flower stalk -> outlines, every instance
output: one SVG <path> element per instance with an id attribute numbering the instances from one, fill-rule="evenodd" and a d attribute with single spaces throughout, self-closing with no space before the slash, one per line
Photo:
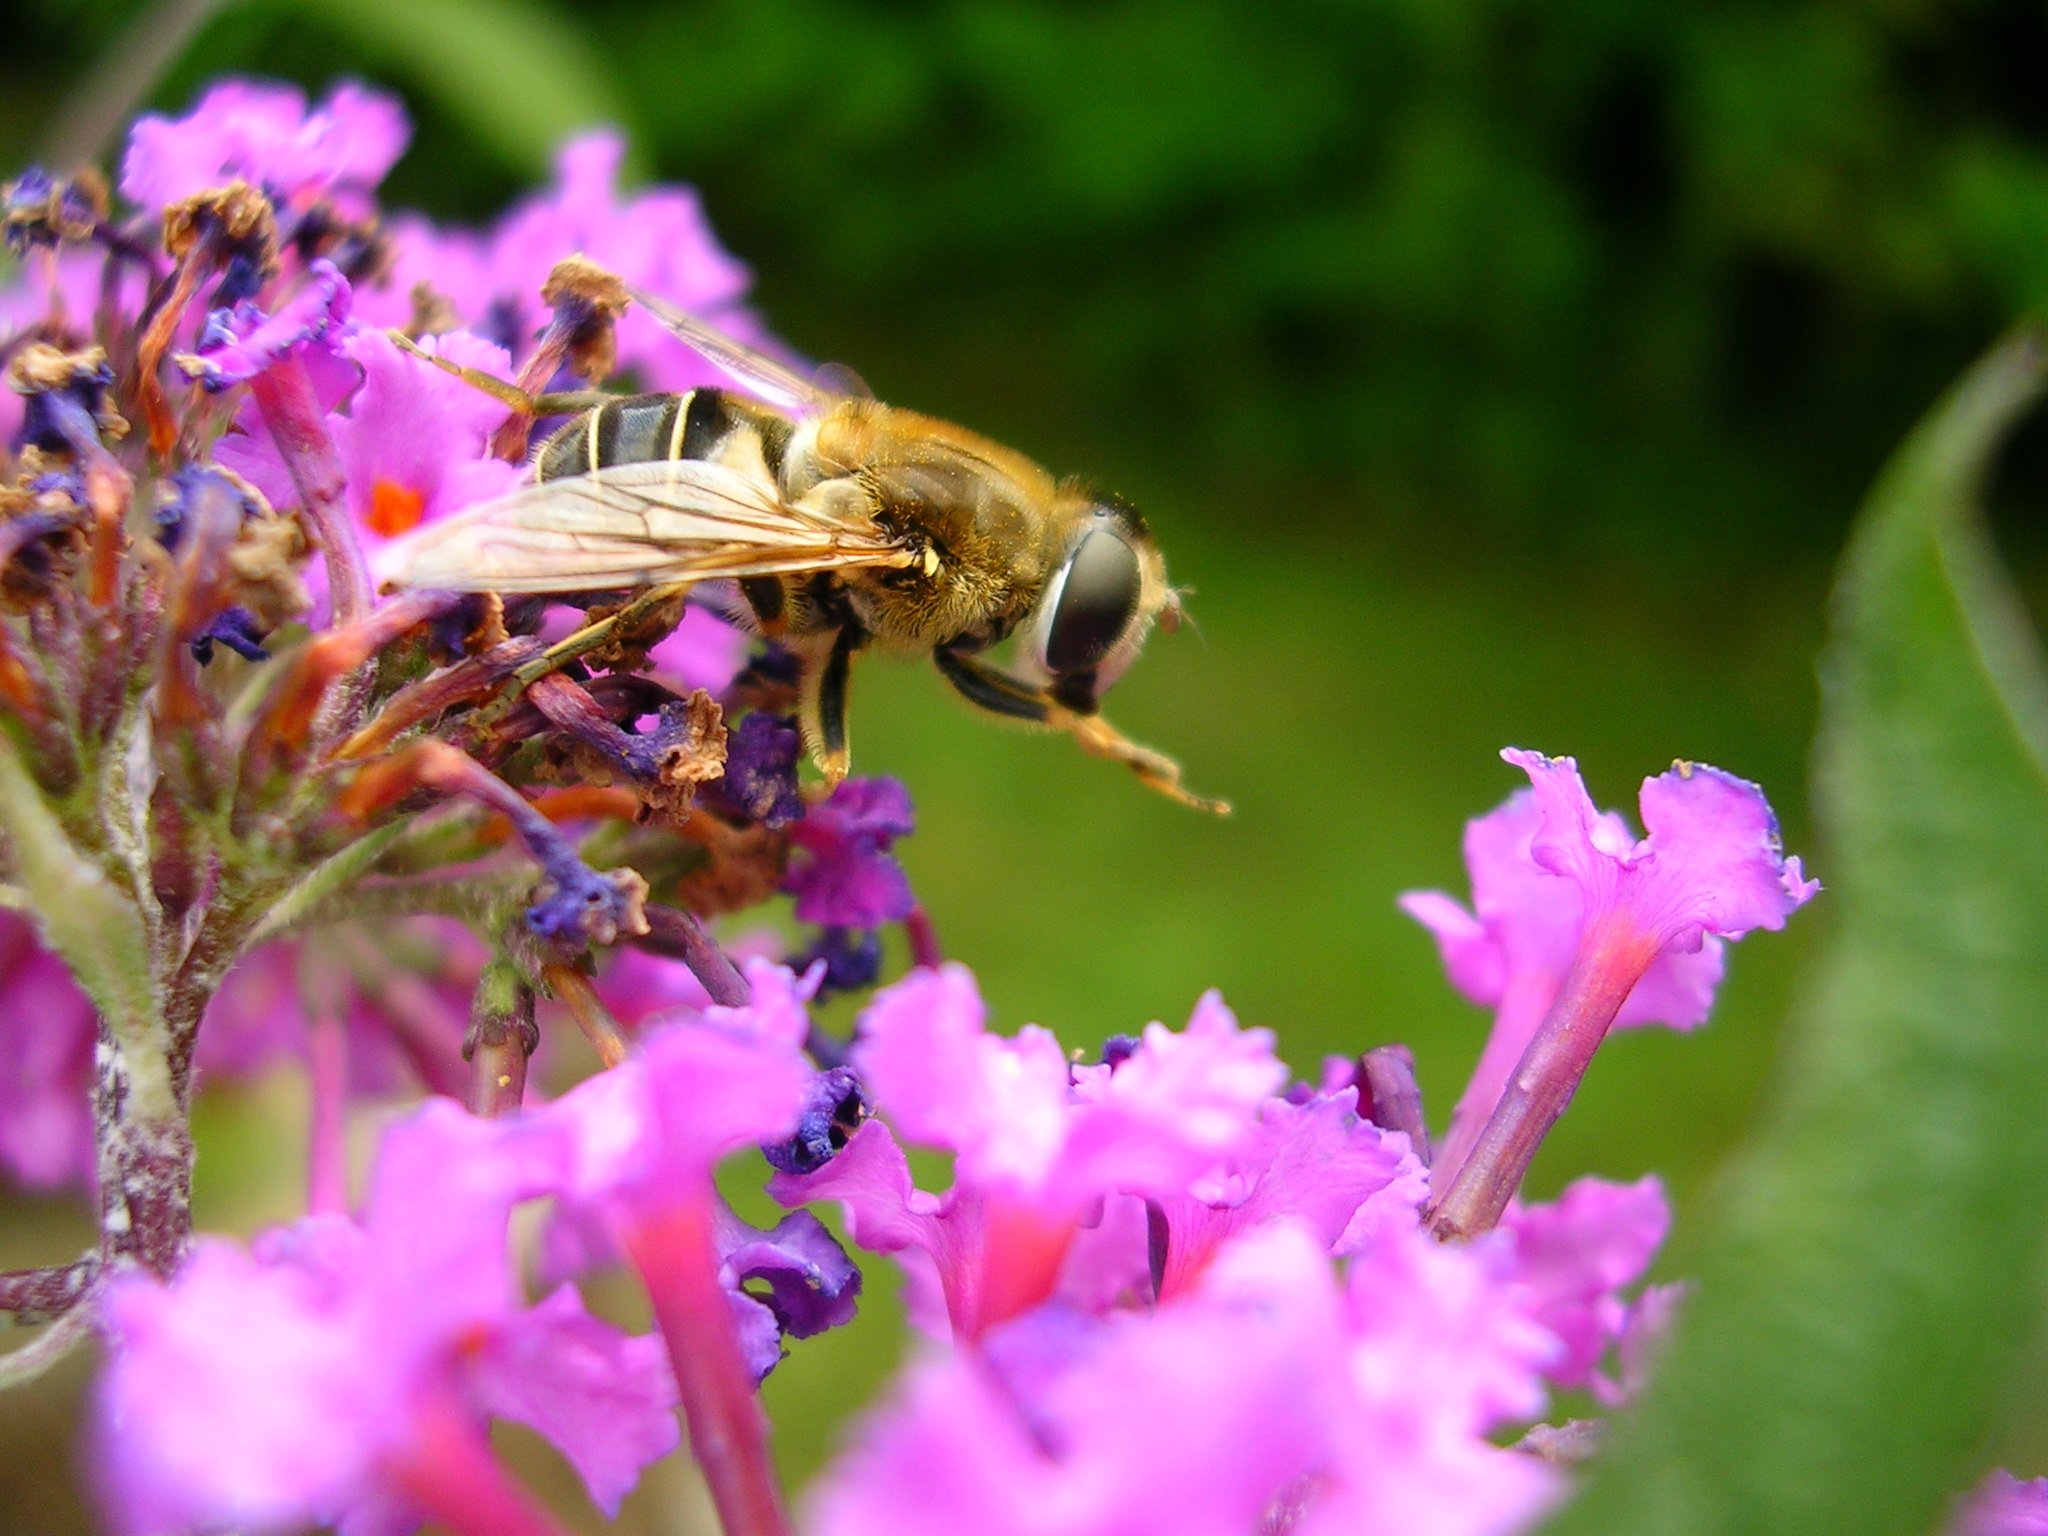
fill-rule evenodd
<path id="1" fill-rule="evenodd" d="M 733 1331 L 731 1302 L 720 1280 L 709 1182 L 698 1198 L 628 1222 L 623 1243 L 646 1287 L 676 1374 L 692 1452 L 707 1481 L 725 1536 L 793 1536 L 768 1446 L 768 1422 Z"/>
<path id="2" fill-rule="evenodd" d="M 1471 1238 L 1494 1227 L 1517 1191 L 1545 1136 L 1568 1106 L 1623 1003 L 1658 953 L 1657 941 L 1629 925 L 1611 920 L 1589 929 L 1583 947 L 1471 1150 L 1428 1215 L 1431 1231 L 1446 1240 Z"/>

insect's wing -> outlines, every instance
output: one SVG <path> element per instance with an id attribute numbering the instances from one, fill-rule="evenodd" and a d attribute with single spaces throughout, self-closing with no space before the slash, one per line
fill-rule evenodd
<path id="1" fill-rule="evenodd" d="M 806 379 L 784 365 L 720 331 L 700 319 L 636 288 L 629 290 L 634 301 L 673 334 L 765 402 L 801 414 L 815 413 L 839 397 L 830 388 Z"/>
<path id="2" fill-rule="evenodd" d="M 675 460 L 626 464 L 529 485 L 412 534 L 384 550 L 379 573 L 387 586 L 510 593 L 584 592 L 808 571 L 909 565 L 917 558 L 871 520 L 865 498 L 846 482 L 827 482 L 795 506 L 784 502 L 771 482 L 709 461 Z"/>

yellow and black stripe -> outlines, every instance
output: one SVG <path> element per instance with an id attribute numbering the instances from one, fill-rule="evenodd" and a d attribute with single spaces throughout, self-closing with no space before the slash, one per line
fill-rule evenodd
<path id="1" fill-rule="evenodd" d="M 750 432 L 758 441 L 770 471 L 779 475 L 790 432 L 789 422 L 771 411 L 720 389 L 705 388 L 679 393 L 646 394 L 616 399 L 574 418 L 543 441 L 533 461 L 536 480 L 543 482 L 592 472 L 615 465 L 672 460 L 715 460 L 735 433 Z"/>

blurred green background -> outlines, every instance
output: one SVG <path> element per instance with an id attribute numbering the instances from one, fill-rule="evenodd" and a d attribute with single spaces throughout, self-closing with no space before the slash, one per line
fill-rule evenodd
<path id="1" fill-rule="evenodd" d="M 1431 944 L 1392 905 L 1403 888 L 1462 885 L 1460 826 L 1514 786 L 1496 751 L 1509 742 L 1578 755 L 1598 799 L 1629 806 L 1638 779 L 1685 755 L 1762 780 L 1807 853 L 1803 784 L 1828 567 L 1862 489 L 1905 426 L 2013 314 L 2048 294 L 2048 12 L 2040 4 L 1328 3 L 727 0 L 517 6 L 481 0 L 275 0 L 226 6 L 23 0 L 0 69 L 0 164 L 88 142 L 133 98 L 179 109 L 216 73 L 371 77 L 405 94 L 418 129 L 386 202 L 481 221 L 539 175 L 563 131 L 607 119 L 630 131 L 637 175 L 695 183 L 726 245 L 755 266 L 759 309 L 798 350 L 853 363 L 883 398 L 953 417 L 1131 496 L 1153 519 L 1201 629 L 1161 638 L 1114 696 L 1112 716 L 1238 808 L 1219 824 L 1154 798 L 1062 743 L 990 729 L 923 668 L 870 664 L 856 681 L 858 764 L 905 778 L 922 815 L 904 856 L 949 950 L 977 968 L 1003 1028 L 1039 1020 L 1076 1045 L 1186 1010 L 1212 984 L 1308 1073 L 1323 1053 L 1408 1041 L 1439 1123 L 1476 1055 L 1485 1021 L 1444 987 Z M 1825 901 L 1790 931 L 1741 946 L 1713 1026 L 1692 1040 L 1653 1030 L 1616 1039 L 1539 1163 L 1536 1182 L 1662 1172 L 1685 1210 L 1751 1106 L 1798 963 L 1826 921 Z M 297 1152 L 290 1085 L 212 1111 L 202 1146 L 201 1200 L 218 1223 L 284 1210 Z M 872 1323 L 798 1349 L 770 1386 L 785 1454 L 800 1477 L 899 1348 L 894 1331 Z M 0 1405 L 0 1506 L 13 1530 L 69 1528 L 65 1411 L 77 1382 Z M 2030 588 L 2042 587 L 2044 442 L 2021 444 L 2000 529 Z M 22 1211 L 0 1231 L 0 1261 L 45 1257 L 60 1214 Z M 635 1500 L 637 1529 L 679 1529 L 668 1495 Z"/>

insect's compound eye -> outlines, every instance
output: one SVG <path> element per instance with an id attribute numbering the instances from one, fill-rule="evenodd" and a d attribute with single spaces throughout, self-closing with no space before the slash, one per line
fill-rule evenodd
<path id="1" fill-rule="evenodd" d="M 1055 577 L 1046 598 L 1051 608 L 1046 626 L 1043 659 L 1048 670 L 1056 674 L 1084 671 L 1096 666 L 1121 640 L 1136 614 L 1142 588 L 1140 564 L 1134 549 L 1117 533 L 1101 526 L 1086 533 Z"/>

